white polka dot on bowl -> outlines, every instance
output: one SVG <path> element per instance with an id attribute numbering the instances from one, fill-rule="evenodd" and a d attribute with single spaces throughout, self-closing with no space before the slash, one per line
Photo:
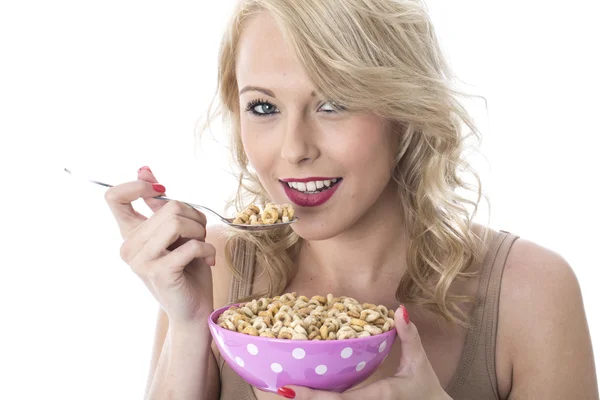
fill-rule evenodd
<path id="1" fill-rule="evenodd" d="M 238 365 L 242 367 L 244 367 L 244 361 L 239 357 L 235 357 L 235 360 Z"/>
<path id="2" fill-rule="evenodd" d="M 366 362 L 365 361 L 361 361 L 356 367 L 356 371 L 360 371 L 366 366 Z"/>
<path id="3" fill-rule="evenodd" d="M 379 349 L 378 350 L 380 353 L 384 351 L 387 345 L 387 342 L 385 341 L 383 342 L 379 345 Z"/>
<path id="4" fill-rule="evenodd" d="M 327 367 L 324 365 L 320 365 L 315 368 L 315 372 L 319 375 L 322 375 L 326 373 L 327 371 Z"/>
<path id="5" fill-rule="evenodd" d="M 272 363 L 271 366 L 271 370 L 276 373 L 279 373 L 283 371 L 283 367 L 278 363 Z"/>
<path id="6" fill-rule="evenodd" d="M 304 350 L 301 348 L 297 348 L 292 351 L 292 354 L 295 359 L 302 359 L 304 358 L 306 354 Z"/>
<path id="7" fill-rule="evenodd" d="M 251 343 L 247 345 L 247 351 L 252 355 L 256 355 L 258 354 L 258 350 L 257 346 Z"/>
<path id="8" fill-rule="evenodd" d="M 341 353 L 341 357 L 345 359 L 349 358 L 352 354 L 353 352 L 352 348 L 348 347 L 347 347 L 343 349 Z"/>

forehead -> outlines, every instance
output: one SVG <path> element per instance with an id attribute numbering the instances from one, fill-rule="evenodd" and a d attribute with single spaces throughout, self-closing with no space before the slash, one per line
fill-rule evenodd
<path id="1" fill-rule="evenodd" d="M 248 85 L 258 85 L 275 89 L 310 85 L 310 82 L 301 64 L 296 57 L 292 48 L 285 43 L 283 35 L 268 13 L 262 12 L 245 21 L 238 46 L 236 60 L 236 72 L 239 88 Z"/>

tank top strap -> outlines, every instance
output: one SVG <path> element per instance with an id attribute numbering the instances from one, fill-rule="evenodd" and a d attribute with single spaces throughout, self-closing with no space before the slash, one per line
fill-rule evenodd
<path id="1" fill-rule="evenodd" d="M 237 268 L 241 275 L 241 279 L 239 279 L 233 274 L 231 279 L 228 300 L 229 304 L 237 302 L 238 299 L 248 296 L 252 293 L 252 285 L 254 277 L 256 258 L 255 251 L 242 240 L 236 240 L 234 243 L 234 248 L 232 256 L 232 263 Z M 256 400 L 252 387 L 234 372 L 226 363 L 223 357 L 219 353 L 217 362 L 221 381 L 222 382 L 220 400 Z"/>
<path id="2" fill-rule="evenodd" d="M 496 339 L 497 336 L 500 290 L 502 278 L 509 252 L 513 244 L 519 237 L 509 232 L 500 230 L 504 235 L 503 239 L 500 245 L 489 274 L 487 294 L 483 316 L 482 332 L 480 334 L 484 338 L 486 345 L 486 352 L 487 368 L 493 383 L 494 388 L 497 393 L 497 387 L 495 361 Z"/>
<path id="3" fill-rule="evenodd" d="M 231 279 L 229 292 L 228 303 L 230 304 L 241 298 L 248 296 L 252 293 L 252 286 L 254 278 L 255 262 L 255 251 L 242 240 L 236 240 L 233 252 L 232 259 L 233 264 L 239 271 L 241 275 L 241 279 L 238 279 L 234 274 Z"/>
<path id="4" fill-rule="evenodd" d="M 472 329 L 468 332 L 460 363 L 454 377 L 450 383 L 447 392 L 452 397 L 464 399 L 498 399 L 498 392 L 495 363 L 496 336 L 497 332 L 499 300 L 502 276 L 509 251 L 513 244 L 519 237 L 507 231 L 501 230 L 490 235 L 489 246 L 480 270 L 480 277 L 476 297 L 476 306 L 472 314 Z"/>

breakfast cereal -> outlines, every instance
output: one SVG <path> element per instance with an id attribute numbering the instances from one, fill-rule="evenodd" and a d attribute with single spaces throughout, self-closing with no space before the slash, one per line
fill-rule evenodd
<path id="1" fill-rule="evenodd" d="M 394 310 L 388 310 L 385 306 L 359 302 L 353 298 L 344 296 L 335 297 L 331 294 L 309 298 L 305 296 L 299 296 L 294 292 L 271 298 L 262 298 L 230 307 L 218 317 L 217 324 L 226 329 L 254 336 L 296 340 L 339 340 L 372 336 L 386 332 L 394 327 Z"/>

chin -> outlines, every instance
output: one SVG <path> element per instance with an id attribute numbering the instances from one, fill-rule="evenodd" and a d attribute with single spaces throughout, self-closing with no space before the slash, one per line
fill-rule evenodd
<path id="1" fill-rule="evenodd" d="M 291 225 L 292 228 L 296 234 L 305 240 L 312 241 L 318 241 L 330 239 L 340 234 L 344 229 L 341 225 L 321 222 L 313 222 L 304 220 L 306 221 L 299 221 Z"/>

